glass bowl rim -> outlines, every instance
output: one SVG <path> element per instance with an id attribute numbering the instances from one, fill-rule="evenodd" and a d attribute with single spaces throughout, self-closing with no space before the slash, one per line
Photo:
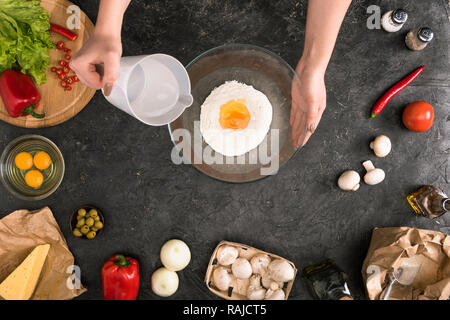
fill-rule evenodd
<path id="1" fill-rule="evenodd" d="M 43 136 L 35 134 L 27 134 L 18 137 L 9 142 L 4 149 L 0 157 L 0 179 L 2 183 L 9 192 L 18 198 L 23 200 L 30 201 L 35 201 L 42 200 L 48 197 L 56 191 L 62 182 L 65 174 L 65 163 L 64 158 L 61 152 L 55 143 L 49 139 Z M 7 157 L 10 151 L 19 143 L 31 139 L 40 140 L 48 144 L 52 148 L 54 149 L 61 160 L 61 177 L 48 192 L 35 196 L 27 196 L 22 194 L 11 188 L 5 179 L 3 174 L 4 166 L 3 164 Z"/>
<path id="2" fill-rule="evenodd" d="M 203 57 L 215 51 L 226 48 L 230 48 L 234 47 L 241 48 L 252 48 L 257 49 L 266 53 L 278 60 L 291 71 L 297 79 L 300 84 L 300 78 L 294 68 L 285 60 L 279 55 L 270 50 L 260 46 L 252 44 L 238 43 L 230 43 L 214 47 L 203 52 L 197 56 L 185 66 L 188 73 L 190 67 Z M 223 183 L 236 184 L 243 184 L 250 183 L 263 180 L 273 175 L 260 176 L 259 178 L 252 180 L 239 182 L 222 180 L 218 178 L 211 176 L 205 173 L 195 166 L 196 165 L 191 164 L 191 167 L 194 167 L 197 171 L 214 180 L 219 181 Z M 302 141 L 290 157 L 285 163 L 281 165 L 276 174 L 278 174 L 281 169 L 290 162 L 303 147 L 304 142 L 309 128 L 305 128 L 305 130 Z M 171 141 L 174 145 L 175 148 L 177 148 L 177 144 L 174 139 L 172 130 L 171 126 L 172 122 L 167 125 Z M 182 151 L 177 149 L 179 153 Z"/>

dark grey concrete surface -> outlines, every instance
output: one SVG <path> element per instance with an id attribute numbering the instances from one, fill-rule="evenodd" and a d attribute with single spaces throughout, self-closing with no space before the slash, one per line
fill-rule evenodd
<path id="1" fill-rule="evenodd" d="M 450 193 L 448 162 L 450 146 L 448 135 L 450 115 L 449 64 L 449 9 L 447 0 L 419 1 L 373 1 L 354 1 L 344 21 L 327 74 L 328 105 L 318 130 L 307 145 L 275 176 L 252 184 L 234 185 L 215 181 L 186 165 L 176 166 L 169 160 L 172 146 L 167 128 L 146 126 L 112 106 L 98 93 L 85 109 L 73 119 L 56 127 L 33 131 L 0 123 L 0 149 L 17 136 L 32 133 L 41 134 L 51 139 L 60 147 L 66 162 L 66 175 L 60 187 L 51 197 L 39 202 L 25 202 L 12 197 L 2 186 L 0 194 L 0 218 L 17 209 L 50 206 L 81 269 L 83 282 L 89 289 L 79 299 L 102 299 L 100 269 L 111 255 L 121 252 L 137 257 L 141 265 L 141 299 L 157 299 L 151 290 L 150 279 L 152 272 L 160 266 L 159 249 L 166 240 L 179 237 L 188 243 L 192 251 L 192 263 L 180 274 L 180 287 L 173 299 L 215 299 L 203 283 L 206 267 L 214 247 L 223 239 L 245 243 L 291 259 L 299 269 L 328 257 L 334 259 L 349 276 L 358 299 L 365 299 L 361 270 L 373 227 L 409 226 L 450 232 L 450 215 L 431 221 L 414 215 L 405 198 L 408 193 L 424 184 L 435 184 Z M 307 1 L 253 1 L 225 0 L 153 1 L 133 0 L 125 18 L 123 30 L 123 55 L 165 53 L 178 57 L 185 65 L 203 51 L 222 44 L 235 42 L 256 44 L 273 51 L 295 66 L 301 55 L 305 31 Z M 82 241 L 71 236 L 68 217 L 81 204 L 95 204 L 105 212 L 106 224 L 103 234 L 94 241 Z M 361 162 L 369 159 L 386 171 L 387 177 L 383 184 L 371 187 L 363 184 L 357 193 L 341 192 L 335 184 L 340 173 L 351 167 L 363 173 Z M 366 8 L 372 4 L 380 5 L 383 11 L 403 6 L 410 14 L 410 19 L 400 32 L 391 34 L 366 28 Z M 406 103 L 423 99 L 435 106 L 436 120 L 432 129 L 425 133 L 411 133 L 401 124 L 401 112 Z M 382 115 L 372 120 L 368 118 L 371 106 L 386 89 L 421 64 L 428 66 L 420 78 L 392 101 Z M 403 40 L 408 28 L 429 25 L 435 32 L 435 39 L 422 53 L 406 50 Z M 368 147 L 371 138 L 383 133 L 392 138 L 394 152 L 384 159 L 377 159 Z M 292 299 L 310 299 L 302 278 L 298 275 L 291 295 Z M 98 1 L 75 1 L 95 22 Z"/>

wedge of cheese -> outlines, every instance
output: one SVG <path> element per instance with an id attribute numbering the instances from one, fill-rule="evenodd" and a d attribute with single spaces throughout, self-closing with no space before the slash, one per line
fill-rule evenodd
<path id="1" fill-rule="evenodd" d="M 19 266 L 0 284 L 0 296 L 7 300 L 28 300 L 32 295 L 36 287 L 42 269 L 50 248 L 49 244 L 36 246 L 33 250 Z"/>

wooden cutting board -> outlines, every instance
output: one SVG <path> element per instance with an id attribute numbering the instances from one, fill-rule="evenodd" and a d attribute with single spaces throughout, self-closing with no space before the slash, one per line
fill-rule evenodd
<path id="1" fill-rule="evenodd" d="M 37 113 L 45 112 L 46 116 L 42 119 L 37 119 L 31 116 L 13 118 L 9 116 L 0 98 L 0 119 L 6 122 L 17 126 L 29 128 L 39 128 L 53 126 L 66 121 L 78 114 L 88 103 L 92 98 L 96 91 L 79 82 L 72 84 L 72 91 L 66 91 L 59 85 L 60 81 L 55 74 L 49 69 L 53 66 L 59 67 L 58 61 L 64 58 L 65 52 L 57 49 L 50 49 L 50 64 L 46 72 L 47 78 L 47 82 L 39 87 L 39 91 L 41 95 L 41 101 L 39 107 L 36 109 Z M 73 42 L 53 32 L 51 32 L 53 42 L 55 43 L 60 40 L 64 41 L 67 47 L 71 49 L 73 55 L 79 50 L 93 32 L 94 26 L 88 17 L 80 10 L 81 28 L 73 30 L 79 37 Z M 66 21 L 73 13 L 66 13 L 67 8 L 73 4 L 66 0 L 41 0 L 41 4 L 46 11 L 50 13 L 50 22 L 66 27 Z M 74 75 L 73 70 L 69 75 Z"/>

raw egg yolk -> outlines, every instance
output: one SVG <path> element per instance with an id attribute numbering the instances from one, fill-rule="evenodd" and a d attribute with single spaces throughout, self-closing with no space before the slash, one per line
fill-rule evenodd
<path id="1" fill-rule="evenodd" d="M 220 107 L 220 116 L 219 120 L 220 124 L 223 129 L 234 129 L 234 130 L 247 128 L 251 118 L 250 114 L 245 104 L 245 99 L 239 99 L 237 100 L 231 100 Z"/>
<path id="2" fill-rule="evenodd" d="M 42 184 L 44 179 L 43 175 L 40 171 L 36 170 L 31 170 L 27 172 L 25 176 L 25 180 L 26 184 L 32 188 L 39 188 Z"/>
<path id="3" fill-rule="evenodd" d="M 48 168 L 51 164 L 52 162 L 50 156 L 45 152 L 42 151 L 37 153 L 34 156 L 33 162 L 36 168 L 40 170 L 44 170 Z"/>
<path id="4" fill-rule="evenodd" d="M 27 170 L 31 168 L 33 164 L 33 159 L 31 155 L 27 152 L 22 152 L 18 154 L 17 154 L 15 158 L 15 164 L 19 169 L 23 170 Z"/>

